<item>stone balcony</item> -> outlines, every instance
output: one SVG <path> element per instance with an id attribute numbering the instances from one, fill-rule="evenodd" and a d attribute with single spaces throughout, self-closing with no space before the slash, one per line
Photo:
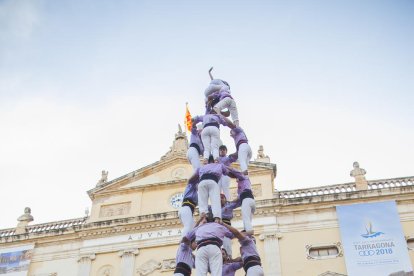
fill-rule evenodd
<path id="1" fill-rule="evenodd" d="M 276 206 L 297 205 L 302 205 L 319 202 L 330 202 L 342 199 L 355 198 L 362 196 L 374 196 L 404 194 L 414 193 L 414 177 L 404 177 L 400 178 L 386 179 L 368 181 L 368 190 L 356 190 L 355 182 L 302 189 L 282 191 L 275 191 L 272 199 L 256 200 L 257 214 L 259 216 L 261 208 L 272 208 Z M 26 240 L 34 238 L 74 233 L 82 231 L 103 231 L 98 229 L 109 228 L 100 234 L 106 234 L 125 231 L 124 226 L 133 224 L 142 226 L 134 226 L 134 231 L 139 231 L 149 227 L 149 223 L 156 227 L 164 223 L 172 225 L 179 224 L 177 211 L 168 212 L 118 219 L 113 219 L 97 222 L 87 223 L 88 217 L 79 218 L 27 226 L 27 232 L 19 235 L 15 234 L 15 228 L 0 229 L 0 243 L 7 243 L 22 240 Z M 82 234 L 77 233 L 79 237 L 90 235 L 86 232 Z M 239 213 L 234 217 L 240 217 Z"/>
<path id="2" fill-rule="evenodd" d="M 301 189 L 282 191 L 277 191 L 273 194 L 275 198 L 285 199 L 289 199 L 309 197 L 346 193 L 358 191 L 356 189 L 355 181 L 350 183 L 338 184 L 326 186 L 322 186 L 305 189 Z M 399 187 L 414 186 L 414 177 L 401 177 L 403 178 L 385 179 L 368 181 L 368 190 L 378 190 Z"/>

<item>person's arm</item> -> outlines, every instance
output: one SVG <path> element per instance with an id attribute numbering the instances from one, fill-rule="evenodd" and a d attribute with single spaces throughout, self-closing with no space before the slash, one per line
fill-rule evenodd
<path id="1" fill-rule="evenodd" d="M 235 169 L 230 167 L 226 167 L 226 171 L 225 173 L 223 172 L 225 174 L 229 176 L 229 177 L 236 178 L 237 180 L 241 180 L 244 179 L 245 176 L 239 171 Z"/>
<path id="2" fill-rule="evenodd" d="M 186 245 L 190 245 L 191 247 L 191 240 L 194 238 L 195 234 L 195 229 L 192 230 L 186 234 L 187 235 L 183 237 L 181 241 L 181 243 L 185 243 Z"/>
<path id="3" fill-rule="evenodd" d="M 238 152 L 237 152 L 230 154 L 228 157 L 231 162 L 232 163 L 237 161 L 238 157 Z"/>
<path id="4" fill-rule="evenodd" d="M 197 169 L 193 175 L 188 179 L 188 183 L 197 183 L 199 179 L 199 168 L 197 168 Z"/>
<path id="5" fill-rule="evenodd" d="M 229 201 L 228 208 L 232 209 L 233 210 L 241 206 L 241 202 L 239 198 L 233 201 Z"/>
<path id="6" fill-rule="evenodd" d="M 195 125 L 203 120 L 203 116 L 196 116 L 191 119 L 193 124 Z"/>
<path id="7" fill-rule="evenodd" d="M 241 256 L 238 257 L 234 259 L 231 259 L 231 262 L 242 262 L 242 260 Z"/>
<path id="8" fill-rule="evenodd" d="M 235 128 L 236 127 L 232 122 L 232 121 L 220 114 L 217 115 L 220 117 L 220 123 L 225 126 L 227 126 L 231 129 Z"/>
<path id="9" fill-rule="evenodd" d="M 231 226 L 226 224 L 226 223 L 221 224 L 228 229 L 236 238 L 240 240 L 243 239 L 244 239 L 245 236 L 239 231 L 235 228 Z"/>

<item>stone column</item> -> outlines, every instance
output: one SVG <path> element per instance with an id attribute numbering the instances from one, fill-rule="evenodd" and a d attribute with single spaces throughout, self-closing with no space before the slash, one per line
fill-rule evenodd
<path id="1" fill-rule="evenodd" d="M 135 256 L 139 254 L 139 251 L 136 247 L 135 249 L 131 249 L 123 250 L 119 251 L 118 255 L 121 257 L 121 275 L 124 276 L 134 276 Z"/>
<path id="2" fill-rule="evenodd" d="M 79 263 L 78 270 L 78 276 L 90 276 L 91 265 L 92 261 L 93 260 L 97 257 L 96 256 L 95 254 L 91 254 L 87 255 L 83 255 L 79 257 L 78 262 Z"/>
<path id="3" fill-rule="evenodd" d="M 264 232 L 259 236 L 260 240 L 264 241 L 265 264 L 263 264 L 266 268 L 266 275 L 273 276 L 282 276 L 280 256 L 279 240 L 281 237 L 280 233 L 276 232 Z"/>

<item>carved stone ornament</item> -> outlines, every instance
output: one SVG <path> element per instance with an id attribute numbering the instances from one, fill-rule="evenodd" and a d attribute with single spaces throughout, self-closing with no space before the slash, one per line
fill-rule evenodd
<path id="1" fill-rule="evenodd" d="M 162 266 L 161 262 L 151 259 L 140 266 L 137 270 L 138 275 L 143 276 L 148 275 L 154 271 L 162 268 Z"/>
<path id="2" fill-rule="evenodd" d="M 366 171 L 363 169 L 359 167 L 359 163 L 358 162 L 354 162 L 353 165 L 353 169 L 350 173 L 350 176 L 355 178 L 356 189 L 359 190 L 367 190 L 368 188 L 368 183 L 365 177 Z"/>
<path id="3" fill-rule="evenodd" d="M 127 249 L 119 251 L 118 254 L 119 257 L 134 256 L 138 255 L 139 253 L 139 249 L 137 248 L 133 248 L 131 249 Z"/>
<path id="4" fill-rule="evenodd" d="M 178 131 L 175 135 L 175 139 L 174 139 L 172 147 L 170 147 L 170 149 L 165 155 L 161 157 L 161 160 L 164 159 L 171 157 L 175 155 L 180 155 L 185 156 L 188 146 L 188 142 L 187 137 L 185 132 L 183 132 L 180 125 L 178 125 Z"/>
<path id="5" fill-rule="evenodd" d="M 101 178 L 100 179 L 97 183 L 96 186 L 99 186 L 107 182 L 108 180 L 108 171 L 102 170 L 101 174 Z"/>
<path id="6" fill-rule="evenodd" d="M 167 259 L 162 261 L 162 270 L 165 271 L 172 270 L 176 268 L 176 260 L 175 258 L 173 259 Z"/>
<path id="7" fill-rule="evenodd" d="M 259 239 L 262 241 L 268 239 L 281 239 L 282 237 L 281 233 L 279 232 L 267 232 L 263 233 L 259 235 Z"/>
<path id="8" fill-rule="evenodd" d="M 24 214 L 18 217 L 18 223 L 15 232 L 15 234 L 23 234 L 27 232 L 27 225 L 34 220 L 33 216 L 31 214 L 31 209 L 28 207 L 27 206 L 24 210 Z"/>
<path id="9" fill-rule="evenodd" d="M 181 167 L 174 169 L 171 174 L 171 176 L 175 179 L 183 179 L 185 178 L 185 174 L 186 172 L 185 168 Z"/>
<path id="10" fill-rule="evenodd" d="M 260 162 L 268 162 L 266 163 L 270 162 L 270 160 L 269 156 L 265 155 L 263 145 L 260 145 L 258 151 L 257 156 L 255 160 L 255 161 Z"/>
<path id="11" fill-rule="evenodd" d="M 82 255 L 78 257 L 78 262 L 86 262 L 91 261 L 96 259 L 96 255 L 94 254 L 89 254 L 87 255 Z"/>
<path id="12" fill-rule="evenodd" d="M 123 202 L 125 203 L 121 203 L 106 205 L 102 205 L 100 209 L 99 217 L 108 217 L 125 215 L 129 214 L 131 207 L 131 202 Z"/>
<path id="13" fill-rule="evenodd" d="M 109 265 L 104 265 L 106 266 L 101 267 L 98 271 L 97 275 L 100 276 L 113 276 L 114 274 L 114 270 L 113 266 Z"/>
<path id="14" fill-rule="evenodd" d="M 319 276 L 346 276 L 348 275 L 342 274 L 341 274 L 329 271 L 327 271 L 323 273 L 318 275 Z"/>

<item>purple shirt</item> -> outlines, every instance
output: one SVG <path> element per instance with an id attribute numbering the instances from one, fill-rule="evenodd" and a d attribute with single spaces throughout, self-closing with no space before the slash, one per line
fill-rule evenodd
<path id="1" fill-rule="evenodd" d="M 200 179 L 201 179 L 202 175 L 207 174 L 214 174 L 219 180 L 223 174 L 226 175 L 228 175 L 230 171 L 232 172 L 235 170 L 220 163 L 209 163 L 211 164 L 207 164 L 197 169 L 195 173 L 198 174 Z"/>
<path id="2" fill-rule="evenodd" d="M 237 179 L 238 187 L 237 191 L 239 196 L 245 190 L 250 189 L 251 191 L 251 183 L 249 178 L 245 176 L 241 177 L 243 178 L 239 178 Z"/>
<path id="3" fill-rule="evenodd" d="M 205 239 L 212 238 L 217 238 L 221 240 L 225 237 L 232 239 L 234 236 L 226 227 L 222 225 L 215 222 L 211 222 L 209 223 L 205 223 L 195 228 L 186 235 L 187 240 L 192 240 L 195 235 L 195 239 L 197 242 Z"/>
<path id="4" fill-rule="evenodd" d="M 238 150 L 238 146 L 237 146 L 239 142 L 244 140 L 244 141 L 248 142 L 247 136 L 245 134 L 242 128 L 238 127 L 236 127 L 231 130 L 231 133 L 230 133 L 234 140 L 235 144 Z"/>
<path id="5" fill-rule="evenodd" d="M 223 265 L 222 272 L 222 276 L 234 276 L 236 271 L 244 266 L 242 262 L 230 262 L 228 263 L 224 263 Z"/>
<path id="6" fill-rule="evenodd" d="M 180 243 L 176 255 L 176 261 L 177 265 L 179 262 L 185 263 L 191 268 L 195 267 L 194 266 L 194 258 L 192 254 L 192 250 L 191 250 L 190 246 L 184 243 Z"/>
<path id="7" fill-rule="evenodd" d="M 203 144 L 202 143 L 201 138 L 196 128 L 197 127 L 192 127 L 191 132 L 190 141 L 190 145 L 193 144 L 193 143 L 198 145 L 200 149 L 200 153 L 202 153 L 204 150 Z"/>
<path id="8" fill-rule="evenodd" d="M 223 164 L 227 166 L 228 166 L 234 162 L 237 161 L 237 157 L 233 156 L 235 155 L 230 155 L 228 156 L 222 156 L 224 157 L 219 156 L 219 163 Z"/>
<path id="9" fill-rule="evenodd" d="M 256 248 L 256 244 L 254 242 L 251 238 L 247 236 L 242 239 L 239 240 L 239 242 L 241 246 L 241 256 L 243 260 L 244 261 L 247 257 L 254 256 L 259 256 L 259 254 Z"/>
<path id="10" fill-rule="evenodd" d="M 198 195 L 197 191 L 198 185 L 198 181 L 189 181 L 187 185 L 183 194 L 183 200 L 184 198 L 188 198 L 191 199 L 197 206 L 198 202 Z"/>
<path id="11" fill-rule="evenodd" d="M 203 124 L 203 128 L 206 124 L 214 123 L 218 124 L 222 124 L 223 126 L 227 126 L 227 122 L 223 119 L 224 117 L 220 115 L 214 114 L 205 114 L 207 115 L 198 116 L 194 117 L 194 123 L 196 124 L 200 122 L 204 123 Z"/>

